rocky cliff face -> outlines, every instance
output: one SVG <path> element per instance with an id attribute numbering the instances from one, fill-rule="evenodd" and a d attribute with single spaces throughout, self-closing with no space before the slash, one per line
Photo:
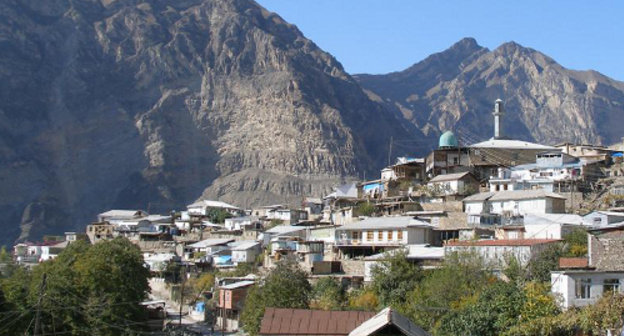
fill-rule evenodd
<path id="1" fill-rule="evenodd" d="M 450 129 L 456 130 L 462 142 L 472 143 L 489 138 L 493 135 L 493 120 L 491 114 L 495 99 L 500 98 L 504 100 L 507 113 L 504 117 L 504 128 L 508 136 L 550 144 L 564 141 L 608 144 L 618 141 L 624 134 L 619 126 L 624 122 L 624 83 L 613 80 L 594 71 L 573 71 L 564 68 L 542 53 L 511 42 L 504 44 L 492 51 L 478 45 L 474 39 L 467 38 L 457 43 L 447 50 L 433 55 L 403 71 L 384 75 L 359 75 L 355 77 L 370 94 L 401 110 L 404 116 L 426 134 L 435 135 Z"/>
<path id="2" fill-rule="evenodd" d="M 370 100 L 336 60 L 304 37 L 296 28 L 250 1 L 184 0 L 49 0 L 40 2 L 9 0 L 0 3 L 0 127 L 0 191 L 1 227 L 7 231 L 0 244 L 73 229 L 81 230 L 98 212 L 111 208 L 142 208 L 154 213 L 180 208 L 201 196 L 229 201 L 242 206 L 268 202 L 296 202 L 301 195 L 326 193 L 334 183 L 383 166 L 389 136 L 420 136 L 421 132 L 393 110 Z"/>

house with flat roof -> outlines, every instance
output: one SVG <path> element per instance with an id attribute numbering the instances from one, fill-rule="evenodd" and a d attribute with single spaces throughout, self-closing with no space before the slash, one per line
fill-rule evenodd
<path id="1" fill-rule="evenodd" d="M 390 216 L 386 217 L 370 217 L 361 221 L 341 226 L 335 228 L 336 239 L 334 245 L 338 248 L 339 252 L 342 256 L 363 256 L 381 252 L 410 244 L 426 244 L 433 243 L 434 238 L 432 225 L 425 221 L 417 219 L 411 216 Z"/>
<path id="2" fill-rule="evenodd" d="M 476 253 L 483 258 L 484 262 L 495 270 L 500 270 L 505 269 L 507 258 L 514 257 L 522 266 L 526 266 L 530 260 L 540 253 L 550 245 L 559 242 L 559 240 L 553 239 L 513 239 L 503 240 L 487 239 L 489 240 L 467 241 L 451 241 L 446 243 L 444 247 L 445 255 L 456 253 Z"/>

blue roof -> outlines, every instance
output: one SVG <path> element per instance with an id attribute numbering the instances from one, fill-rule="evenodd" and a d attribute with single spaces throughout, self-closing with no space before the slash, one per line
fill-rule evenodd
<path id="1" fill-rule="evenodd" d="M 453 132 L 449 131 L 446 131 L 440 136 L 439 141 L 439 148 L 459 147 L 458 146 L 458 142 Z"/>

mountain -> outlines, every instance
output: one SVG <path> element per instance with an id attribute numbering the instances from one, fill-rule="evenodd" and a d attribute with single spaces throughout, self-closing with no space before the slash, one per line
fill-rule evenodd
<path id="1" fill-rule="evenodd" d="M 473 38 L 465 38 L 445 51 L 432 55 L 403 71 L 381 75 L 358 75 L 354 76 L 371 97 L 392 107 L 399 107 L 404 117 L 426 134 L 437 136 L 446 130 L 456 130 L 462 143 L 472 143 L 489 138 L 493 135 L 493 119 L 491 115 L 495 99 L 500 98 L 505 102 L 506 114 L 503 121 L 506 134 L 511 137 L 551 144 L 565 141 L 585 143 L 610 144 L 620 140 L 624 133 L 620 126 L 624 121 L 624 83 L 614 80 L 594 71 L 577 71 L 566 69 L 544 54 L 513 42 L 506 43 L 491 51 L 478 45 Z"/>
<path id="2" fill-rule="evenodd" d="M 337 60 L 304 37 L 297 28 L 249 0 L 54 0 L 38 1 L 8 0 L 0 2 L 0 165 L 0 226 L 4 231 L 0 245 L 70 230 L 82 230 L 99 212 L 112 208 L 140 208 L 156 214 L 178 209 L 200 197 L 219 199 L 243 206 L 273 202 L 298 202 L 301 196 L 327 193 L 333 185 L 365 172 L 376 173 L 383 166 L 390 137 L 423 137 L 420 129 L 405 120 L 396 108 L 388 108 L 370 99 Z"/>

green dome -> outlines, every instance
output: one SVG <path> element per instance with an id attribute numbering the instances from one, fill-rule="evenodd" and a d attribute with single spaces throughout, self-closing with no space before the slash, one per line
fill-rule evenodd
<path id="1" fill-rule="evenodd" d="M 458 142 L 453 132 L 449 131 L 446 131 L 440 136 L 439 141 L 439 148 L 447 148 L 458 147 Z"/>

